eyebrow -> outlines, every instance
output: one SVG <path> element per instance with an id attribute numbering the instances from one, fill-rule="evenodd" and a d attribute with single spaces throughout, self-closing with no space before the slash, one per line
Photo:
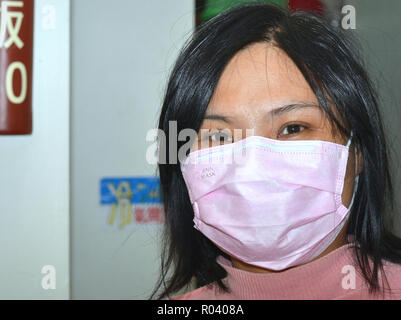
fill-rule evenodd
<path id="1" fill-rule="evenodd" d="M 229 124 L 232 122 L 232 118 L 227 116 L 216 114 L 206 114 L 204 118 L 204 119 L 221 121 L 225 122 Z"/>
<path id="2" fill-rule="evenodd" d="M 289 112 L 306 108 L 321 108 L 320 106 L 314 103 L 294 103 L 296 104 L 291 104 L 280 107 L 272 110 L 267 113 L 270 114 L 274 117 L 276 117 Z"/>
<path id="3" fill-rule="evenodd" d="M 279 107 L 269 111 L 267 114 L 276 117 L 289 112 L 306 108 L 321 108 L 318 104 L 312 103 L 292 103 L 294 104 L 290 104 Z M 231 117 L 219 114 L 206 114 L 204 118 L 204 119 L 220 121 L 224 122 L 229 124 L 233 122 L 233 118 Z"/>

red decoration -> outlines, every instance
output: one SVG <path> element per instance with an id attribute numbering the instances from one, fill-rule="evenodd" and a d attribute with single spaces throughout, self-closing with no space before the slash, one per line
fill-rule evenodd
<path id="1" fill-rule="evenodd" d="M 309 11 L 311 11 L 320 15 L 323 15 L 324 11 L 324 6 L 321 1 L 317 0 L 289 0 L 288 3 L 289 8 L 292 12 L 300 10 Z"/>

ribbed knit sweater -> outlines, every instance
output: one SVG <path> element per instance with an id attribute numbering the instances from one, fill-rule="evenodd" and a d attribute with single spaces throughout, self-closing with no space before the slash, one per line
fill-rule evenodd
<path id="1" fill-rule="evenodd" d="M 374 294 L 369 292 L 367 283 L 362 276 L 356 262 L 351 244 L 346 244 L 320 258 L 305 264 L 291 268 L 281 272 L 265 273 L 255 273 L 239 269 L 232 266 L 231 261 L 220 255 L 216 261 L 227 271 L 227 277 L 222 280 L 230 288 L 230 293 L 222 292 L 215 282 L 171 299 L 176 300 L 241 300 L 296 299 L 300 300 L 311 299 L 390 299 L 401 299 L 401 265 L 384 261 L 384 270 L 392 292 L 387 289 L 384 294 Z M 383 278 L 379 272 L 379 284 Z"/>

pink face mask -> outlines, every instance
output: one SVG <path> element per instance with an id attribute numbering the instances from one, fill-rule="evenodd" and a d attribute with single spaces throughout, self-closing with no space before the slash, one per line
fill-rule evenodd
<path id="1" fill-rule="evenodd" d="M 346 146 L 329 142 L 312 140 L 294 141 L 280 141 L 258 136 L 252 136 L 233 143 L 191 152 L 181 166 L 182 173 L 187 186 L 194 213 L 194 226 L 222 250 L 246 263 L 268 269 L 281 270 L 310 261 L 319 255 L 333 242 L 346 221 L 348 210 L 342 203 L 341 197 L 347 163 L 350 140 Z"/>

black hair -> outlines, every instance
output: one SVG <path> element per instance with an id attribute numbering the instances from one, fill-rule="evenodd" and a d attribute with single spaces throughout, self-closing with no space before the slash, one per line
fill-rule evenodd
<path id="1" fill-rule="evenodd" d="M 361 56 L 348 31 L 331 25 L 326 19 L 308 12 L 298 11 L 291 13 L 275 5 L 255 3 L 231 8 L 201 25 L 181 52 L 171 73 L 165 95 L 158 126 L 168 137 L 169 133 L 169 121 L 177 121 L 177 130 L 189 128 L 199 131 L 204 115 L 224 68 L 237 52 L 255 43 L 268 42 L 283 50 L 295 63 L 314 92 L 323 110 L 341 134 L 348 135 L 352 129 L 354 146 L 361 152 L 363 159 L 363 169 L 359 176 L 359 181 L 347 231 L 353 238 L 355 256 L 363 276 L 373 293 L 379 291 L 379 271 L 383 272 L 383 260 L 401 264 L 401 240 L 392 233 L 386 221 L 394 210 L 394 199 L 385 137 L 376 92 L 363 65 Z M 216 282 L 222 290 L 230 291 L 222 281 L 227 272 L 216 262 L 216 257 L 225 254 L 193 226 L 193 211 L 179 165 L 167 163 L 158 165 L 166 220 L 162 242 L 161 265 L 161 275 L 150 298 L 169 297 L 181 289 L 186 289 L 194 279 L 197 287 Z M 334 114 L 330 106 L 334 106 L 339 115 Z M 178 149 L 186 141 L 177 141 Z M 169 144 L 168 140 L 165 145 L 168 151 Z"/>

